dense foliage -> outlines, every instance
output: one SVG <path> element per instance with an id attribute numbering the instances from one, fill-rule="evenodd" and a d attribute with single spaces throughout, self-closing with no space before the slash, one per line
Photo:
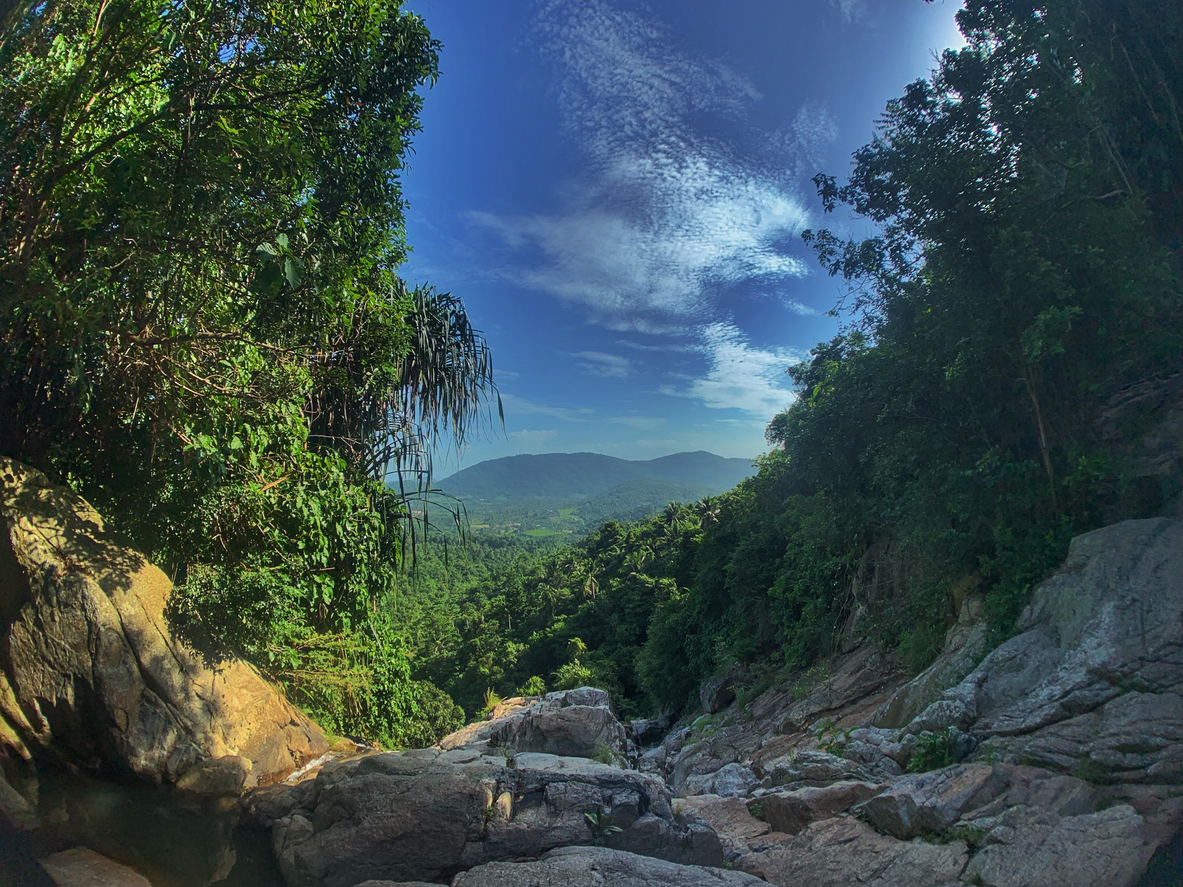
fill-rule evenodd
<path id="1" fill-rule="evenodd" d="M 487 349 L 456 300 L 427 288 L 408 291 L 395 273 L 406 252 L 399 174 L 422 107 L 418 88 L 436 79 L 438 46 L 420 19 L 395 3 L 287 0 L 53 0 L 6 4 L 0 39 L 0 449 L 74 485 L 112 519 L 112 525 L 168 568 L 179 585 L 171 603 L 173 623 L 210 656 L 243 655 L 287 682 L 291 692 L 334 726 L 405 742 L 424 733 L 422 716 L 450 727 L 456 715 L 435 691 L 413 684 L 392 627 L 374 615 L 392 586 L 406 530 L 406 497 L 383 482 L 389 464 L 418 469 L 423 437 L 446 431 L 464 437 L 492 388 Z"/>
<path id="2" fill-rule="evenodd" d="M 1071 535 L 1116 519 L 1154 515 L 1180 493 L 1178 472 L 1138 476 L 1125 445 L 1156 419 L 1114 407 L 1183 371 L 1183 5 L 1102 0 L 971 0 L 958 17 L 969 46 L 944 55 L 935 74 L 889 104 L 875 141 L 858 152 L 848 184 L 820 174 L 815 180 L 827 211 L 843 205 L 876 223 L 878 237 L 846 242 L 829 232 L 806 232 L 825 268 L 851 284 L 846 328 L 791 371 L 800 399 L 767 428 L 774 451 L 732 493 L 625 527 L 609 522 L 579 546 L 491 573 L 486 581 L 465 585 L 426 646 L 419 667 L 472 710 L 485 686 L 506 694 L 541 680 L 551 687 L 589 680 L 614 691 L 625 709 L 682 708 L 702 679 L 732 663 L 807 667 L 833 652 L 840 638 L 864 638 L 895 648 L 906 665 L 919 670 L 933 657 L 967 595 L 981 596 L 997 638 L 1005 636 L 1033 584 L 1062 558 Z"/>

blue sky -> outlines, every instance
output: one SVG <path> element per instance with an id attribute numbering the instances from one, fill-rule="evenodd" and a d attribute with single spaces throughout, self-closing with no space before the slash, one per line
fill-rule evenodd
<path id="1" fill-rule="evenodd" d="M 402 273 L 413 283 L 427 282 L 461 297 L 475 323 L 489 337 L 506 424 L 464 450 L 436 453 L 436 477 L 489 458 L 520 453 L 592 451 L 638 460 L 696 448 L 746 458 L 765 451 L 763 427 L 794 399 L 784 370 L 838 330 L 830 311 L 842 293 L 838 283 L 821 272 L 798 236 L 805 227 L 841 227 L 850 220 L 823 216 L 810 177 L 820 170 L 845 176 L 852 152 L 868 140 L 887 100 L 934 67 L 934 52 L 959 43 L 951 0 L 735 0 L 727 4 L 697 0 L 501 0 L 414 0 L 410 4 L 443 44 L 440 82 L 426 93 L 421 132 L 403 179 L 412 256 Z"/>

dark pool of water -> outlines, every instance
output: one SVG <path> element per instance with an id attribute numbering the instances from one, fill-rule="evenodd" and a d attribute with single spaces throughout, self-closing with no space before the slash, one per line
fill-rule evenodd
<path id="1" fill-rule="evenodd" d="M 1183 830 L 1179 830 L 1169 843 L 1160 847 L 1152 859 L 1145 874 L 1136 887 L 1183 887 Z"/>
<path id="2" fill-rule="evenodd" d="M 158 887 L 285 887 L 271 853 L 268 833 L 242 825 L 237 803 L 230 801 L 197 801 L 151 786 L 128 786 L 66 773 L 43 772 L 39 775 L 37 808 L 42 826 L 28 835 L 7 829 L 0 833 L 0 883 L 32 887 L 53 887 L 33 861 L 54 851 L 82 845 L 137 870 Z"/>

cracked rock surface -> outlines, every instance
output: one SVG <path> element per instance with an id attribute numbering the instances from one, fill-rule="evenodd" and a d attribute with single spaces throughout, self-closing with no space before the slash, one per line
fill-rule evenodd
<path id="1" fill-rule="evenodd" d="M 232 661 L 211 669 L 172 636 L 163 615 L 171 583 L 163 572 L 137 553 L 120 545 L 105 531 L 101 517 L 72 490 L 51 484 L 42 473 L 0 456 L 0 753 L 27 760 L 36 756 L 94 772 L 130 772 L 140 779 L 160 783 L 183 781 L 191 792 L 223 794 L 278 780 L 328 749 L 324 734 L 247 664 Z"/>

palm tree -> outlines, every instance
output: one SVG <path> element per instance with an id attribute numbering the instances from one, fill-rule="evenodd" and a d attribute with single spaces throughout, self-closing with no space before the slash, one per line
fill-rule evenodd
<path id="1" fill-rule="evenodd" d="M 486 405 L 496 401 L 499 419 L 505 418 L 494 381 L 491 354 L 483 334 L 474 328 L 460 299 L 425 285 L 409 290 L 397 279 L 386 299 L 369 303 L 338 341 L 315 357 L 320 383 L 309 406 L 312 439 L 321 446 L 342 453 L 351 464 L 373 478 L 396 474 L 401 488 L 403 471 L 430 483 L 429 443 L 450 437 L 459 447 L 487 418 Z"/>

